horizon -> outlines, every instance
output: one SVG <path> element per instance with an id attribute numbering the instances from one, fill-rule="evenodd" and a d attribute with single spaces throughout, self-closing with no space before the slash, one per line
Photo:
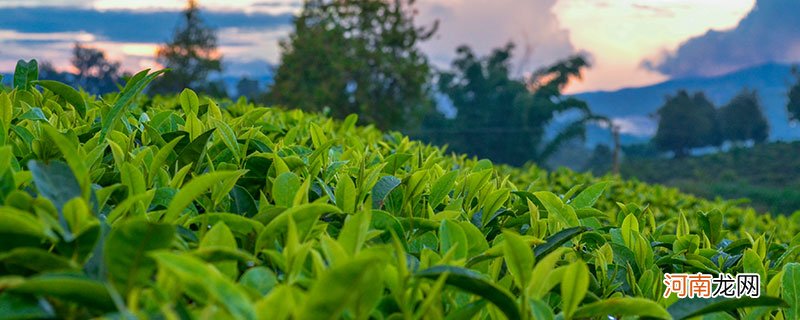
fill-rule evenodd
<path id="1" fill-rule="evenodd" d="M 440 23 L 438 34 L 420 46 L 437 68 L 448 68 L 457 46 L 466 43 L 482 55 L 512 39 L 517 45 L 514 62 L 520 76 L 573 54 L 585 53 L 593 64 L 580 81 L 570 84 L 567 93 L 614 90 L 655 84 L 671 79 L 719 75 L 767 63 L 786 63 L 800 61 L 800 31 L 791 32 L 796 22 L 774 16 L 791 13 L 784 6 L 800 6 L 788 0 L 754 1 L 679 0 L 602 2 L 550 0 L 527 2 L 517 0 L 475 1 L 468 4 L 463 0 L 432 0 L 416 2 L 419 13 L 416 19 L 418 25 L 429 25 L 437 19 Z M 104 50 L 112 60 L 121 61 L 125 71 L 133 71 L 158 66 L 154 59 L 155 48 L 170 36 L 185 1 L 140 1 L 132 4 L 127 1 L 99 0 L 87 4 L 73 0 L 24 2 L 7 0 L 1 2 L 0 25 L 0 72 L 11 72 L 17 59 L 36 59 L 53 63 L 59 70 L 70 70 L 68 59 L 72 43 L 77 42 Z M 280 51 L 277 43 L 291 32 L 291 15 L 301 8 L 298 1 L 200 1 L 205 21 L 217 29 L 220 48 L 226 68 L 222 76 L 239 76 L 261 77 L 269 72 L 269 67 L 279 63 Z M 143 26 L 141 30 L 122 32 L 107 20 L 133 22 Z M 765 21 L 774 23 L 775 36 L 753 35 L 753 30 L 761 30 Z M 25 24 L 35 19 L 37 13 L 50 16 L 49 23 Z M 763 42 L 756 52 L 753 46 L 734 48 L 731 39 L 747 44 Z M 498 23 L 495 28 L 485 28 L 486 23 Z M 81 22 L 68 22 L 68 16 Z M 482 18 L 484 23 L 473 23 Z"/>

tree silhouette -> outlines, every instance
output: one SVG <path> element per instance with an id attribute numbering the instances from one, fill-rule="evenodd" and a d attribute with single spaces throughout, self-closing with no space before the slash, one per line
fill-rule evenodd
<path id="1" fill-rule="evenodd" d="M 438 90 L 448 96 L 457 112 L 455 119 L 446 122 L 430 121 L 425 131 L 430 133 L 434 141 L 449 144 L 454 150 L 510 164 L 520 164 L 533 160 L 541 163 L 563 143 L 572 139 L 582 137 L 585 132 L 585 122 L 594 118 L 585 102 L 561 95 L 564 87 L 571 79 L 580 76 L 580 71 L 588 65 L 581 56 L 572 57 L 537 72 L 527 79 L 515 78 L 510 74 L 513 44 L 509 43 L 504 47 L 495 49 L 488 57 L 477 57 L 469 47 L 464 46 L 457 48 L 457 57 L 453 62 L 451 71 L 443 72 L 439 75 Z M 554 139 L 544 142 L 545 130 L 558 114 L 576 110 L 581 116 L 579 120 L 568 124 Z M 437 124 L 441 127 L 431 127 Z"/>
<path id="2" fill-rule="evenodd" d="M 414 25 L 411 7 L 414 1 L 356 0 L 311 0 L 305 2 L 302 12 L 294 18 L 294 30 L 287 41 L 281 41 L 282 56 L 269 97 L 269 102 L 316 111 L 329 109 L 334 117 L 341 118 L 356 112 L 363 123 L 372 123 L 381 128 L 403 129 L 412 126 L 424 109 L 430 106 L 428 84 L 429 76 L 429 67 L 427 59 L 418 49 L 418 43 L 431 37 L 436 28 L 422 28 Z"/>
<path id="3" fill-rule="evenodd" d="M 664 151 L 672 151 L 675 157 L 679 158 L 688 155 L 691 149 L 700 147 L 718 145 L 718 126 L 713 105 L 702 93 L 697 93 L 691 97 L 685 90 L 681 90 L 676 95 L 667 97 L 665 103 L 657 112 L 659 119 L 658 129 L 653 141 L 658 149 Z"/>
<path id="4" fill-rule="evenodd" d="M 797 82 L 791 87 L 788 93 L 788 98 L 787 109 L 789 113 L 790 120 L 800 120 L 800 71 L 796 66 L 792 68 L 792 72 L 795 77 Z"/>
<path id="5" fill-rule="evenodd" d="M 769 125 L 762 111 L 762 108 L 756 91 L 743 90 L 729 102 L 719 110 L 721 122 L 725 139 L 736 143 L 740 142 L 753 141 L 756 143 L 761 143 L 767 139 L 769 132 Z"/>
<path id="6" fill-rule="evenodd" d="M 176 29 L 172 38 L 169 42 L 158 48 L 156 56 L 158 62 L 171 70 L 162 77 L 156 80 L 158 84 L 150 87 L 155 93 L 175 93 L 187 88 L 191 88 L 199 90 L 210 89 L 217 91 L 221 89 L 217 85 L 206 88 L 208 77 L 212 72 L 222 72 L 221 57 L 217 50 L 217 38 L 214 30 L 206 26 L 200 16 L 200 8 L 195 0 L 189 0 L 186 7 L 182 13 L 182 21 Z"/>

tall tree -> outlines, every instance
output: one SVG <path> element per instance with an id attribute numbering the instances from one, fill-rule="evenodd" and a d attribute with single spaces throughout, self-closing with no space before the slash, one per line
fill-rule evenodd
<path id="1" fill-rule="evenodd" d="M 260 93 L 259 90 L 259 81 L 255 79 L 251 79 L 247 76 L 243 76 L 237 83 L 236 89 L 238 97 L 245 97 L 251 101 L 257 98 Z"/>
<path id="2" fill-rule="evenodd" d="M 692 101 L 695 111 L 701 114 L 702 119 L 709 121 L 711 126 L 707 134 L 703 138 L 701 144 L 705 146 L 721 147 L 724 141 L 724 135 L 718 111 L 714 105 L 703 92 L 696 92 L 692 97 Z"/>
<path id="3" fill-rule="evenodd" d="M 206 26 L 200 15 L 200 9 L 196 0 L 189 0 L 185 9 L 182 13 L 182 20 L 176 29 L 172 39 L 157 50 L 156 56 L 158 63 L 172 70 L 156 81 L 157 85 L 152 86 L 152 90 L 158 93 L 175 93 L 187 88 L 202 90 L 206 89 L 208 76 L 214 72 L 222 72 L 221 55 L 217 49 L 217 38 L 214 30 Z"/>
<path id="4" fill-rule="evenodd" d="M 469 47 L 463 46 L 457 49 L 457 55 L 451 71 L 440 73 L 438 81 L 438 90 L 448 96 L 457 112 L 455 119 L 448 126 L 429 127 L 425 130 L 441 142 L 448 143 L 455 150 L 510 164 L 520 164 L 532 160 L 542 163 L 562 143 L 584 135 L 584 123 L 593 118 L 587 105 L 582 101 L 562 95 L 563 89 L 570 80 L 580 76 L 580 71 L 588 65 L 581 56 L 572 57 L 539 71 L 527 79 L 515 78 L 511 73 L 511 60 L 514 44 L 509 44 L 493 51 L 488 57 L 477 57 Z M 544 141 L 545 131 L 557 114 L 575 110 L 582 116 L 579 120 L 564 127 L 557 137 L 549 141 Z"/>
<path id="5" fill-rule="evenodd" d="M 120 63 L 111 61 L 107 59 L 104 52 L 99 49 L 83 45 L 79 43 L 75 43 L 73 49 L 73 56 L 71 60 L 73 67 L 78 71 L 74 81 L 76 85 L 93 94 L 103 94 L 117 90 L 117 83 L 121 81 Z"/>
<path id="6" fill-rule="evenodd" d="M 432 36 L 437 26 L 427 28 L 414 26 L 413 0 L 310 0 L 305 2 L 302 12 L 294 18 L 294 30 L 287 41 L 281 41 L 282 56 L 269 97 L 269 102 L 315 111 L 329 109 L 333 116 L 341 118 L 356 112 L 362 122 L 374 124 L 381 128 L 401 129 L 412 126 L 424 109 L 430 105 L 428 82 L 430 69 L 427 59 L 419 50 L 418 44 Z"/>
<path id="7" fill-rule="evenodd" d="M 760 143 L 766 140 L 769 134 L 769 125 L 763 113 L 758 95 L 755 90 L 743 90 L 729 102 L 720 109 L 720 118 L 725 139 L 736 143 L 741 142 L 752 141 L 756 143 Z"/>
<path id="8" fill-rule="evenodd" d="M 790 120 L 800 120 L 800 71 L 796 66 L 792 68 L 792 72 L 796 79 L 796 83 L 791 87 L 788 93 L 788 98 L 787 109 L 789 113 Z"/>
<path id="9" fill-rule="evenodd" d="M 716 131 L 718 127 L 713 105 L 705 97 L 702 93 L 697 93 L 691 97 L 685 90 L 681 90 L 676 95 L 667 97 L 665 103 L 657 112 L 659 119 L 658 129 L 653 141 L 658 149 L 664 151 L 672 151 L 675 157 L 679 158 L 688 155 L 691 149 L 700 147 L 717 145 L 718 138 L 714 136 L 720 134 Z"/>

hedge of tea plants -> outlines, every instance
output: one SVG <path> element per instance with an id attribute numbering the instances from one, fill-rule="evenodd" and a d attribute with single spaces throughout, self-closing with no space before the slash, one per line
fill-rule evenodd
<path id="1" fill-rule="evenodd" d="M 149 98 L 140 93 L 160 73 L 138 72 L 118 93 L 95 98 L 59 82 L 38 81 L 35 63 L 19 63 L 12 87 L 0 92 L 0 319 L 66 318 L 189 319 L 614 319 L 626 318 L 797 319 L 800 315 L 800 224 L 798 217 L 769 216 L 730 202 L 701 200 L 664 187 L 564 171 L 547 172 L 534 166 L 514 168 L 448 153 L 444 149 L 411 141 L 405 136 L 356 125 L 356 115 L 339 122 L 319 115 L 230 101 L 214 101 L 187 90 L 173 98 Z M 664 273 L 698 273 L 758 273 L 761 280 L 760 298 L 679 299 L 675 294 L 665 298 Z"/>

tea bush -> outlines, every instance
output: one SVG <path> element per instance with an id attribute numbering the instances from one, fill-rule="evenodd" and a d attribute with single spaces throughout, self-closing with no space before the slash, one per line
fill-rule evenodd
<path id="1" fill-rule="evenodd" d="M 252 105 L 243 101 L 212 101 L 187 90 L 175 98 L 149 98 L 139 94 L 159 72 L 135 74 L 119 93 L 94 98 L 58 82 L 36 81 L 35 64 L 19 64 L 13 86 L 0 95 L 0 318 L 311 319 L 534 319 L 618 318 L 797 319 L 800 312 L 800 224 L 797 217 L 771 217 L 724 201 L 711 202 L 682 194 L 673 189 L 564 171 L 546 172 L 532 165 L 515 168 L 446 153 L 444 149 L 412 141 L 401 135 L 355 125 L 355 115 L 340 122 L 315 114 Z M 674 295 L 664 299 L 663 273 L 758 273 L 762 278 L 761 298 L 679 299 Z"/>

